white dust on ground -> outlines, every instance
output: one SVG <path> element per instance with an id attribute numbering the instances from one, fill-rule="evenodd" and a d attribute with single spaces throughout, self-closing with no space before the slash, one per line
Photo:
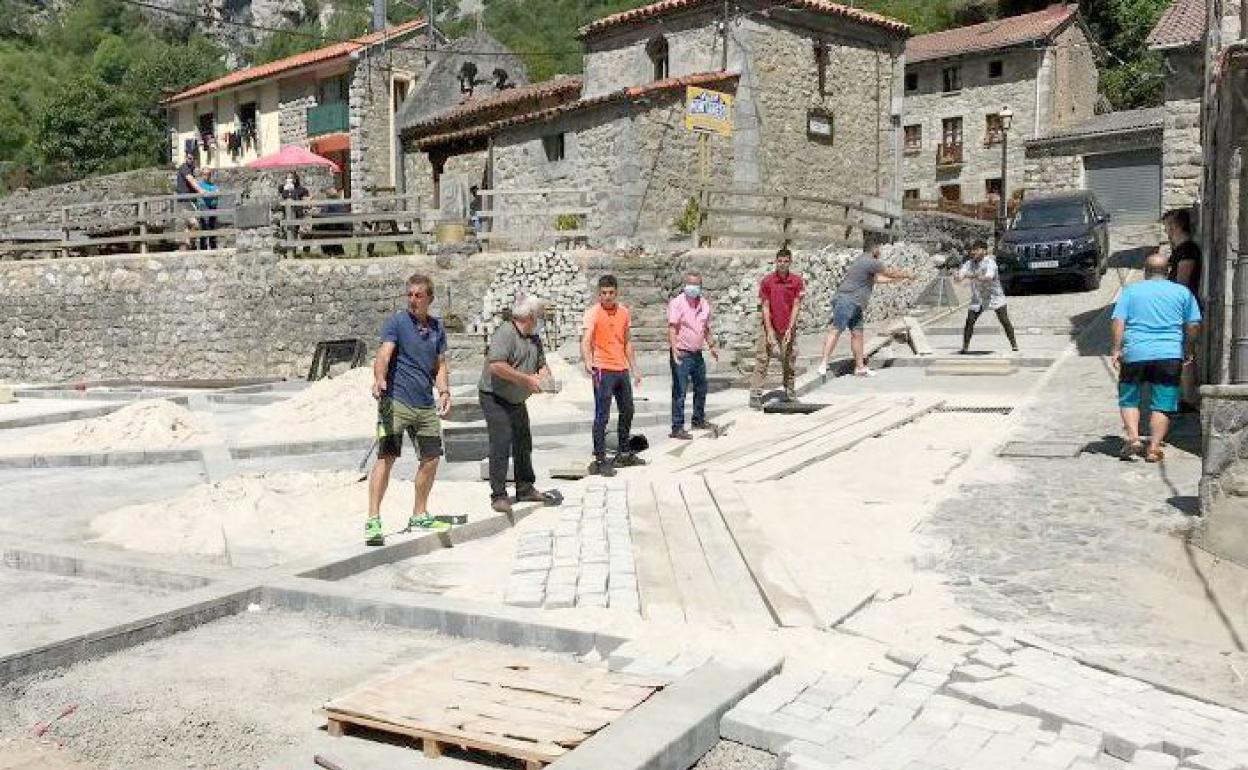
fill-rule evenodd
<path id="1" fill-rule="evenodd" d="M 880 638 L 887 633 L 890 642 L 900 642 L 899 634 L 917 640 L 930 637 L 968 618 L 936 576 L 920 572 L 916 563 L 923 553 L 913 530 L 936 504 L 958 491 L 953 478 L 976 450 L 995 443 L 1007 422 L 999 415 L 936 413 L 921 418 L 777 481 L 738 485 L 755 518 L 800 581 L 817 613 L 826 621 L 836 621 L 873 595 L 874 608 L 894 603 L 912 611 L 900 616 L 891 611 L 884 614 L 892 621 L 907 616 L 905 628 L 880 628 Z"/>
<path id="2" fill-rule="evenodd" d="M 154 399 L 135 402 L 107 415 L 91 419 L 72 421 L 7 442 L 3 454 L 20 455 L 49 452 L 91 453 L 95 452 L 172 449 L 198 446 L 216 440 L 215 428 L 210 418 L 193 412 L 171 401 Z"/>
<path id="3" fill-rule="evenodd" d="M 371 436 L 375 428 L 377 416 L 377 402 L 372 395 L 373 376 L 371 367 L 357 367 L 336 377 L 319 380 L 286 400 L 256 408 L 250 414 L 253 420 L 239 432 L 238 439 L 243 443 L 270 443 L 276 435 L 287 442 Z"/>
<path id="4" fill-rule="evenodd" d="M 354 471 L 333 472 L 283 472 L 230 478 L 221 482 L 198 485 L 171 499 L 119 508 L 97 516 L 89 526 L 95 541 L 144 552 L 198 555 L 226 561 L 232 554 L 267 554 L 269 564 L 319 554 L 362 543 L 368 496 L 367 486 Z M 479 482 L 437 481 L 430 498 L 430 514 L 486 515 L 489 511 L 488 489 Z M 414 484 L 393 476 L 381 510 L 387 533 L 403 529 L 414 505 Z"/>

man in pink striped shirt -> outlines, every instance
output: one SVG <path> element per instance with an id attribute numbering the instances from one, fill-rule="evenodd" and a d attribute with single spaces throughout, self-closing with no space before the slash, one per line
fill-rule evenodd
<path id="1" fill-rule="evenodd" d="M 688 272 L 682 292 L 670 301 L 668 309 L 668 333 L 672 379 L 672 429 L 670 437 L 687 441 L 693 437 L 684 429 L 685 399 L 688 383 L 692 382 L 693 398 L 692 428 L 706 428 L 705 409 L 707 390 L 707 375 L 703 349 L 708 347 L 712 357 L 718 362 L 718 354 L 711 331 L 711 308 L 708 300 L 702 296 L 702 279 L 698 272 Z"/>

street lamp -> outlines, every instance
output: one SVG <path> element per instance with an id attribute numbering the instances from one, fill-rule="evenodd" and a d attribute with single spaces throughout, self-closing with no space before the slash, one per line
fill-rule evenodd
<path id="1" fill-rule="evenodd" d="M 1007 195 L 1008 147 L 1008 132 L 1012 123 L 1013 113 L 1008 106 L 1004 106 L 998 114 L 1002 148 L 1001 161 L 1001 178 L 998 210 L 998 214 L 1003 229 L 1008 216 Z"/>

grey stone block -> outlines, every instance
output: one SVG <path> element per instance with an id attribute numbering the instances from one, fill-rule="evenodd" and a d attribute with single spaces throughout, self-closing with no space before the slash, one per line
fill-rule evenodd
<path id="1" fill-rule="evenodd" d="M 818 718 L 824 713 L 824 709 L 812 705 L 804 702 L 799 699 L 784 706 L 778 713 L 783 716 L 791 717 L 808 721 L 812 721 Z"/>
<path id="2" fill-rule="evenodd" d="M 1176 770 L 1179 764 L 1179 758 L 1157 751 L 1142 750 L 1137 752 L 1132 759 L 1130 767 L 1134 770 Z"/>
<path id="3" fill-rule="evenodd" d="M 896 648 L 891 648 L 885 654 L 887 659 L 901 666 L 911 669 L 916 668 L 922 660 L 924 656 L 921 652 Z"/>
<path id="4" fill-rule="evenodd" d="M 970 664 L 959 667 L 953 671 L 952 680 L 986 681 L 999 678 L 1004 674 L 994 668 L 979 664 Z"/>

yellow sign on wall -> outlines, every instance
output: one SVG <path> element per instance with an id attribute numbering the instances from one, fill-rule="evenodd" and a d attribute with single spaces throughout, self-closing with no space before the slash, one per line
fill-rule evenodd
<path id="1" fill-rule="evenodd" d="M 725 136 L 731 135 L 733 126 L 733 95 L 694 86 L 687 86 L 685 124 L 688 130 L 696 132 L 715 133 Z"/>

